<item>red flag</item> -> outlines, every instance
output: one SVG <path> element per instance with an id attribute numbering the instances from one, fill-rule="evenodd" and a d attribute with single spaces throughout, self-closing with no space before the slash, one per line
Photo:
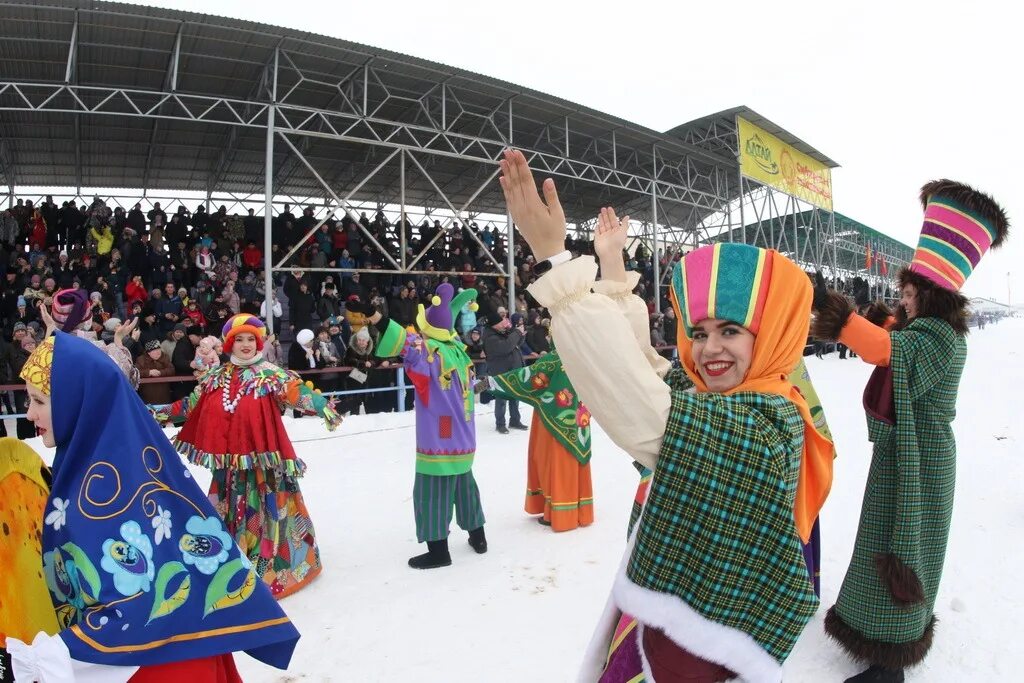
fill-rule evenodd
<path id="1" fill-rule="evenodd" d="M 870 242 L 866 244 L 865 263 L 865 269 L 869 271 L 872 267 L 873 261 L 872 251 L 871 247 Z"/>
<path id="2" fill-rule="evenodd" d="M 888 271 L 887 264 L 883 256 L 880 259 L 881 272 L 883 276 L 888 276 Z"/>

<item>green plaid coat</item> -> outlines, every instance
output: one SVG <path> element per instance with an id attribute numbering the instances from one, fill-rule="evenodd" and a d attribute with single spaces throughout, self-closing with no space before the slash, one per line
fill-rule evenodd
<path id="1" fill-rule="evenodd" d="M 686 375 L 679 369 L 665 378 L 672 388 L 672 408 L 649 495 L 640 520 L 635 546 L 626 570 L 628 579 L 637 586 L 679 598 L 704 618 L 750 635 L 777 663 L 784 661 L 819 604 L 810 581 L 795 526 L 793 508 L 802 452 L 804 425 L 795 405 L 779 395 L 740 393 L 728 396 L 710 393 L 686 393 Z"/>
<path id="2" fill-rule="evenodd" d="M 921 659 L 927 651 L 935 599 L 942 573 L 954 495 L 956 452 L 952 428 L 958 387 L 966 357 L 966 343 L 947 323 L 933 317 L 913 320 L 904 330 L 892 332 L 891 368 L 896 422 L 894 426 L 868 415 L 869 438 L 874 445 L 854 553 L 831 618 L 837 616 L 860 637 L 836 628 L 829 631 L 856 657 L 871 659 L 869 651 L 885 651 L 891 664 L 910 665 Z M 908 607 L 896 605 L 876 570 L 875 555 L 893 553 L 914 570 L 924 589 L 925 601 Z M 895 651 L 880 644 L 907 646 Z"/>

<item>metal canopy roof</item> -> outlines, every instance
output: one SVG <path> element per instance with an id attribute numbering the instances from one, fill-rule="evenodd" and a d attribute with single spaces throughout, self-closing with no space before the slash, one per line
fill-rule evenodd
<path id="1" fill-rule="evenodd" d="M 690 140 L 706 136 L 709 130 L 713 130 L 716 125 L 731 124 L 737 116 L 742 117 L 757 126 L 770 133 L 794 148 L 830 168 L 838 168 L 839 164 L 785 129 L 746 106 L 739 106 L 697 119 L 669 130 L 666 135 L 675 136 L 685 140 Z M 734 141 L 733 149 L 737 148 Z"/>
<path id="2" fill-rule="evenodd" d="M 505 213 L 494 162 L 503 147 L 514 145 L 530 151 L 539 173 L 557 175 L 569 220 L 587 220 L 604 204 L 649 206 L 652 193 L 662 202 L 658 221 L 687 230 L 738 197 L 734 116 L 739 113 L 831 167 L 836 163 L 744 106 L 723 112 L 662 133 L 520 86 L 452 67 L 343 40 L 236 19 L 148 7 L 84 0 L 51 0 L 43 4 L 0 2 L 0 170 L 7 185 L 159 189 L 210 192 L 262 193 L 269 106 L 273 101 L 277 134 L 273 161 L 275 194 L 296 197 L 329 197 L 306 163 L 338 194 L 355 201 L 399 202 L 403 166 L 406 204 Z"/>

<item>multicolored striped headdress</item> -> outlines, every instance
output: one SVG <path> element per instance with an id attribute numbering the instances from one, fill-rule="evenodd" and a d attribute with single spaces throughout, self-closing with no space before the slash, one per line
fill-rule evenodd
<path id="1" fill-rule="evenodd" d="M 991 197 L 964 184 L 948 180 L 939 180 L 928 183 L 922 188 L 920 197 L 925 212 L 923 225 L 917 248 L 908 270 L 943 288 L 956 292 L 960 290 L 989 248 L 1000 246 L 1007 233 L 1009 225 L 1005 212 Z"/>
<path id="2" fill-rule="evenodd" d="M 262 320 L 255 316 L 243 313 L 230 317 L 224 325 L 222 332 L 224 352 L 230 354 L 235 336 L 240 333 L 252 333 L 255 337 L 258 350 L 263 351 L 264 341 L 267 335 L 266 327 Z"/>
<path id="3" fill-rule="evenodd" d="M 688 339 L 692 339 L 693 327 L 702 321 L 711 318 L 733 321 L 742 325 L 756 335 L 760 326 L 772 270 L 772 261 L 767 250 L 740 243 L 719 243 L 697 249 L 687 254 L 676 267 L 673 274 L 672 288 L 682 315 L 682 327 Z"/>

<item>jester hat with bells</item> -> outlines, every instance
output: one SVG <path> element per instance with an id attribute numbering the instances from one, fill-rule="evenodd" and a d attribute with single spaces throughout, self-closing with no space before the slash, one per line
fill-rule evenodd
<path id="1" fill-rule="evenodd" d="M 416 320 L 419 330 L 426 336 L 437 341 L 446 342 L 453 340 L 456 336 L 455 322 L 463 307 L 468 303 L 471 310 L 476 311 L 478 307 L 476 300 L 478 294 L 476 289 L 465 289 L 456 296 L 454 288 L 450 283 L 442 283 L 437 288 L 431 300 L 431 306 L 425 310 L 423 304 L 419 305 Z"/>

